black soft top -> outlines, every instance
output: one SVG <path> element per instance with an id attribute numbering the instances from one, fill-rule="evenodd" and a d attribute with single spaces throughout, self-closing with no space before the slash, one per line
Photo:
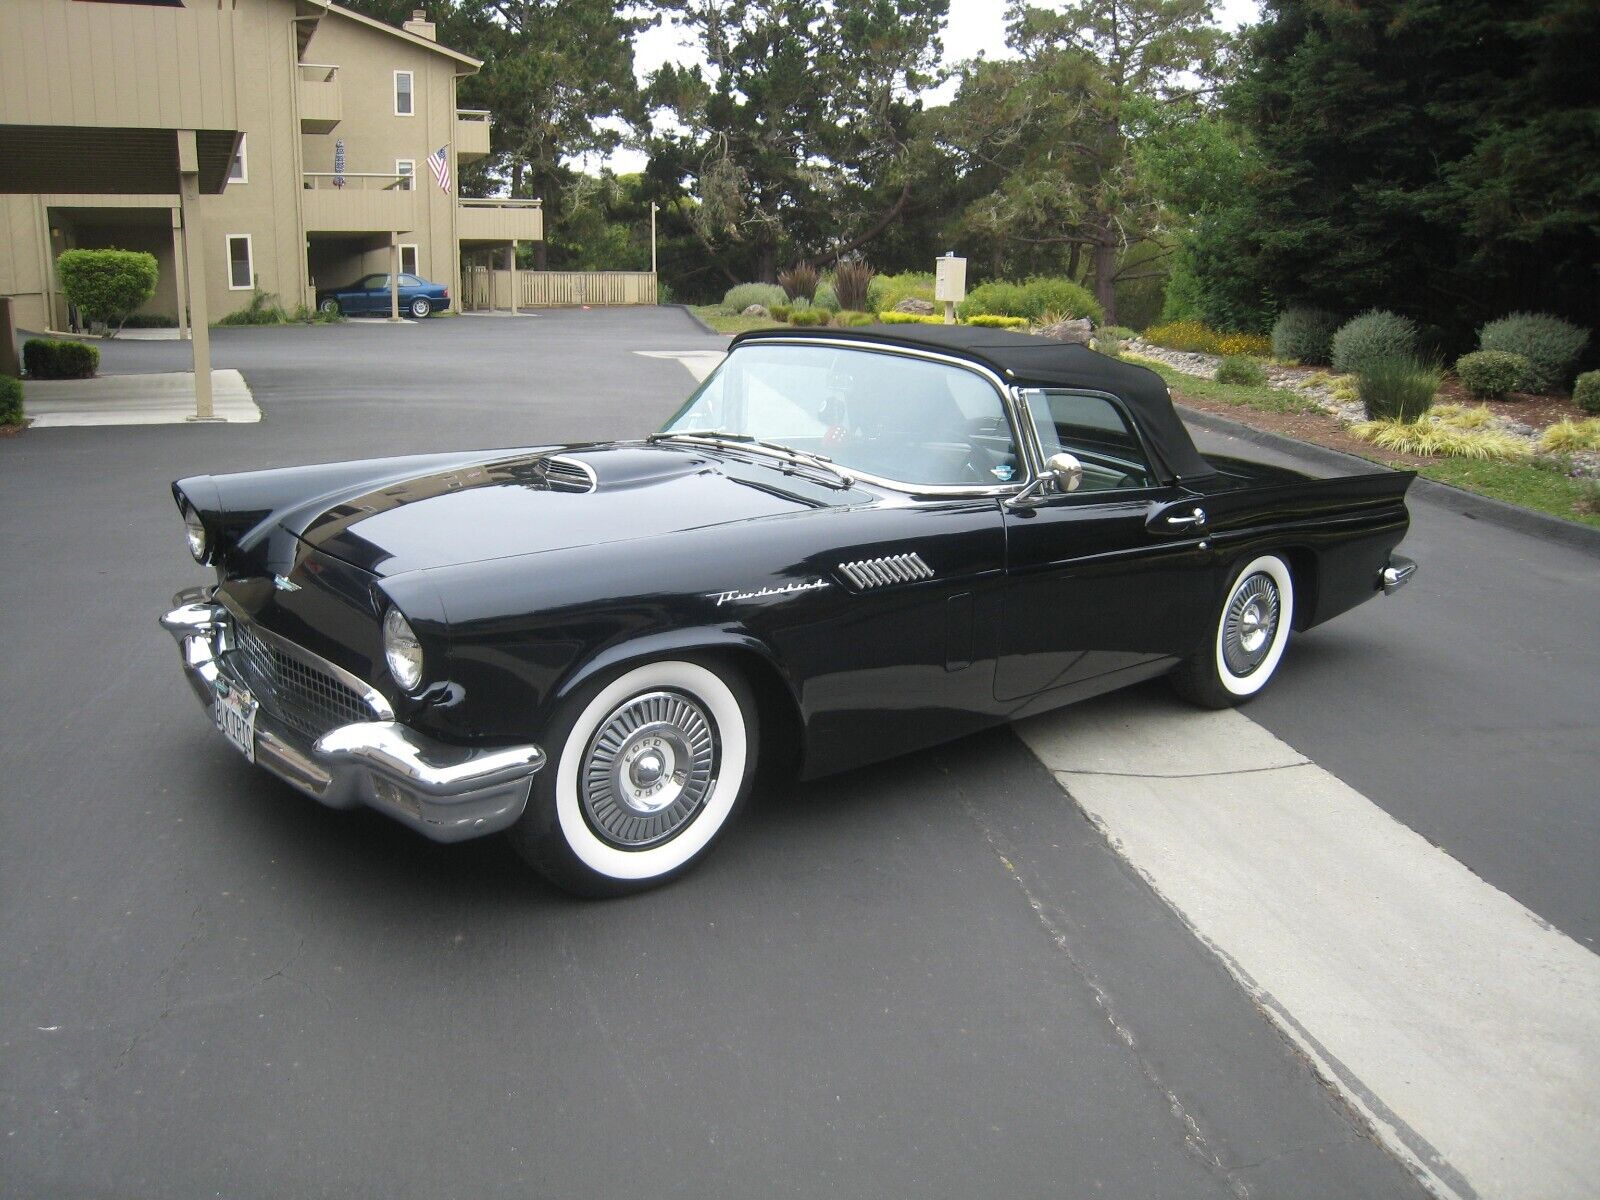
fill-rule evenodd
<path id="1" fill-rule="evenodd" d="M 935 350 L 979 363 L 1017 386 L 1060 387 L 1105 392 L 1120 399 L 1130 410 L 1148 444 L 1170 477 L 1184 481 L 1215 475 L 1215 469 L 1200 455 L 1175 411 L 1165 381 L 1153 371 L 1094 352 L 1086 346 L 991 328 L 921 324 L 879 325 L 845 328 L 813 329 L 799 327 L 752 331 L 735 337 L 733 348 L 746 341 L 791 338 L 848 341 Z"/>

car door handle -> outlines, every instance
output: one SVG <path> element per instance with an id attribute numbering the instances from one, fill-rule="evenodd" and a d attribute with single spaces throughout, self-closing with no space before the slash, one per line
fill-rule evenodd
<path id="1" fill-rule="evenodd" d="M 1207 521 L 1207 516 L 1203 508 L 1195 507 L 1190 515 L 1169 515 L 1164 519 L 1167 526 L 1174 527 L 1203 526 Z"/>

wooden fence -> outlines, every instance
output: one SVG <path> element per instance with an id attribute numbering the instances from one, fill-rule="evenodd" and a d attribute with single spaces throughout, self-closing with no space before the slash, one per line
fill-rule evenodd
<path id="1" fill-rule="evenodd" d="M 654 273 L 646 271 L 545 272 L 520 270 L 516 273 L 519 308 L 578 306 L 656 305 L 657 301 L 657 279 Z M 509 308 L 511 272 L 474 266 L 463 272 L 464 305 L 469 309 Z"/>

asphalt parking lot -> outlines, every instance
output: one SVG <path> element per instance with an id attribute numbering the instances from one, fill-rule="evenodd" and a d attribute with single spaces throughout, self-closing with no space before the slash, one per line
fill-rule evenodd
<path id="1" fill-rule="evenodd" d="M 848 775 L 763 796 L 710 862 L 676 886 L 622 902 L 578 904 L 545 889 L 498 841 L 434 847 L 372 815 L 329 813 L 247 765 L 208 730 L 155 620 L 176 588 L 199 581 L 165 486 L 174 477 L 323 459 L 637 435 L 668 416 L 693 383 L 679 362 L 641 354 L 719 348 L 677 309 L 267 330 L 217 331 L 215 360 L 243 372 L 264 415 L 261 425 L 40 430 L 0 443 L 4 833 L 0 841 L 0 1191 L 15 1196 L 1144 1196 L 1382 1197 L 1423 1194 L 1263 1017 L 1215 958 L 1006 730 Z M 1249 716 L 1583 945 L 1600 938 L 1600 825 L 1595 812 L 1600 589 L 1592 557 L 1421 503 L 1406 550 L 1425 565 L 1413 586 L 1304 638 Z M 174 370 L 186 348 L 147 341 L 106 347 L 109 370 Z"/>

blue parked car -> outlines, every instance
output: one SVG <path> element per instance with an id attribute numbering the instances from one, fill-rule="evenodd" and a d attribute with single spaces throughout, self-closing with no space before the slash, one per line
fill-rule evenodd
<path id="1" fill-rule="evenodd" d="M 344 286 L 317 289 L 317 308 L 324 313 L 339 312 L 345 315 L 388 315 L 390 311 L 389 277 L 387 273 L 367 275 L 355 283 Z M 402 312 L 419 319 L 450 306 L 447 286 L 427 281 L 414 274 L 400 274 L 399 303 Z"/>

